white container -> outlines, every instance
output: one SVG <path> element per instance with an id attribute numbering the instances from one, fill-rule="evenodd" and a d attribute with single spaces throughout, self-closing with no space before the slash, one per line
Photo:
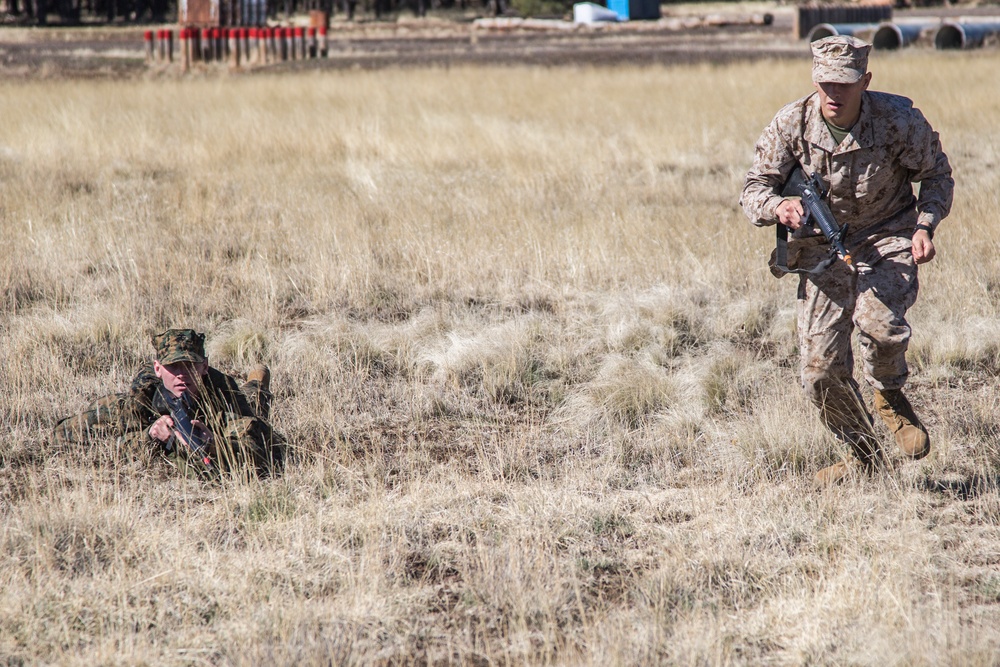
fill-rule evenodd
<path id="1" fill-rule="evenodd" d="M 620 19 L 617 13 L 602 6 L 591 2 L 573 4 L 573 19 L 574 23 L 578 23 L 589 24 L 599 22 L 616 22 Z"/>

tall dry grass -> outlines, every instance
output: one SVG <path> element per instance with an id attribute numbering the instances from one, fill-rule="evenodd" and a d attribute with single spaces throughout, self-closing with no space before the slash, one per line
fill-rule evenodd
<path id="1" fill-rule="evenodd" d="M 910 95 L 941 132 L 959 183 L 954 213 L 938 233 L 939 259 L 921 271 L 921 298 L 914 309 L 911 395 L 933 430 L 933 456 L 817 495 L 808 489 L 812 472 L 841 455 L 797 389 L 793 282 L 773 280 L 763 265 L 773 237 L 746 224 L 736 202 L 755 138 L 779 105 L 808 92 L 808 62 L 639 69 L 450 69 L 111 83 L 0 83 L 0 323 L 0 417 L 0 656 L 6 664 L 964 664 L 996 665 L 1000 614 L 997 377 L 1000 372 L 1000 272 L 995 261 L 1000 184 L 1000 97 L 990 82 L 1000 62 L 996 52 L 947 55 L 916 52 L 876 57 L 874 87 Z M 257 483 L 197 484 L 108 440 L 83 450 L 59 450 L 47 437 L 54 420 L 123 385 L 150 352 L 149 334 L 172 325 L 206 330 L 213 364 L 238 374 L 265 360 L 274 373 L 274 421 L 294 446 L 285 476 Z"/>

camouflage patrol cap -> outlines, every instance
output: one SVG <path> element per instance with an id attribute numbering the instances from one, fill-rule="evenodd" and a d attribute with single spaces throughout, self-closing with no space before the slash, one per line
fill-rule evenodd
<path id="1" fill-rule="evenodd" d="M 164 365 L 174 363 L 184 362 L 201 363 L 206 361 L 204 344 L 205 336 L 191 329 L 170 329 L 153 336 L 153 344 L 156 350 L 156 358 L 159 363 Z"/>
<path id="2" fill-rule="evenodd" d="M 868 56 L 872 46 L 866 42 L 850 36 L 832 36 L 811 42 L 813 57 L 812 80 L 816 83 L 855 83 L 863 77 L 867 70 Z"/>

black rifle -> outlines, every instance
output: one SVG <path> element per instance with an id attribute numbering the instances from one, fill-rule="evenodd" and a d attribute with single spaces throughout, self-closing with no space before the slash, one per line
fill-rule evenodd
<path id="1" fill-rule="evenodd" d="M 818 274 L 826 269 L 838 258 L 844 261 L 853 273 L 858 271 L 849 252 L 844 245 L 843 240 L 847 233 L 847 226 L 839 227 L 824 199 L 828 193 L 817 173 L 813 173 L 807 179 L 803 170 L 798 166 L 790 177 L 782 192 L 783 197 L 795 196 L 800 197 L 805 214 L 803 224 L 813 219 L 831 246 L 831 256 L 812 269 L 791 269 L 787 267 L 787 246 L 788 228 L 779 222 L 776 226 L 776 247 L 775 268 L 782 273 Z"/>
<path id="2" fill-rule="evenodd" d="M 160 394 L 169 409 L 173 424 L 173 429 L 178 433 L 194 455 L 209 469 L 213 467 L 207 448 L 207 442 L 194 427 L 191 415 L 195 412 L 190 397 L 186 392 L 179 397 L 175 396 L 164 388 L 161 388 Z"/>

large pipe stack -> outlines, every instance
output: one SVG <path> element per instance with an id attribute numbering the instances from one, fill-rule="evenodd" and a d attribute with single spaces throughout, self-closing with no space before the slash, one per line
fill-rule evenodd
<path id="1" fill-rule="evenodd" d="M 920 38 L 924 31 L 933 28 L 934 24 L 928 23 L 907 23 L 887 22 L 880 25 L 872 37 L 873 48 L 877 50 L 894 50 L 908 46 Z"/>
<path id="2" fill-rule="evenodd" d="M 945 21 L 936 33 L 934 40 L 935 48 L 942 50 L 953 49 L 967 49 L 982 46 L 984 41 L 989 37 L 1000 34 L 1000 22 L 985 22 L 979 23 L 951 21 Z"/>
<path id="3" fill-rule="evenodd" d="M 892 5 L 852 6 L 808 5 L 800 5 L 797 9 L 793 30 L 798 38 L 805 38 L 816 25 L 823 23 L 835 25 L 843 25 L 859 23 L 877 23 L 892 19 Z"/>
<path id="4" fill-rule="evenodd" d="M 811 42 L 828 37 L 841 35 L 859 37 L 870 35 L 876 31 L 878 24 L 867 23 L 845 24 L 820 23 L 814 26 L 809 32 L 806 39 Z"/>

